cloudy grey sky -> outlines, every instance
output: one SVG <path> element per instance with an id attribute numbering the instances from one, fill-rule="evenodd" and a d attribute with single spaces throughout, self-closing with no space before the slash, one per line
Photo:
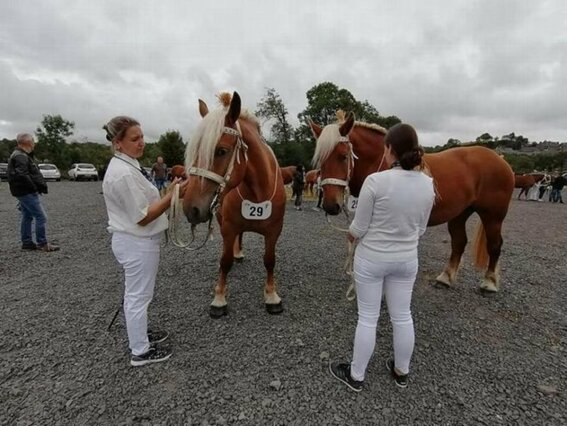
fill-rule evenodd
<path id="1" fill-rule="evenodd" d="M 567 142 L 567 2 L 560 0 L 379 1 L 291 0 L 236 1 L 128 0 L 52 0 L 48 1 L 2 0 L 0 6 L 0 137 L 14 138 L 18 131 L 34 131 L 44 114 L 59 114 L 76 124 L 74 139 L 104 141 L 102 125 L 114 115 L 127 114 L 139 119 L 150 142 L 169 129 L 176 129 L 188 138 L 199 119 L 197 101 L 199 97 L 214 105 L 214 94 L 222 90 L 238 90 L 245 106 L 254 109 L 268 86 L 277 89 L 288 108 L 292 123 L 297 124 L 297 114 L 306 107 L 305 92 L 319 82 L 330 81 L 351 91 L 358 100 L 368 99 L 384 115 L 395 115 L 417 127 L 423 145 L 443 144 L 452 137 L 466 142 L 487 131 L 495 137 L 515 131 L 533 141 L 552 140 Z"/>

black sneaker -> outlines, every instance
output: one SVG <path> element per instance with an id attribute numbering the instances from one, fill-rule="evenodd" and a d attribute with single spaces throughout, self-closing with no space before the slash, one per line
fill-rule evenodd
<path id="1" fill-rule="evenodd" d="M 395 368 L 395 364 L 393 359 L 388 359 L 386 362 L 386 367 L 387 369 L 391 374 L 397 386 L 401 388 L 406 388 L 408 385 L 408 378 L 409 374 L 404 375 L 400 375 L 396 372 Z"/>
<path id="2" fill-rule="evenodd" d="M 141 366 L 152 363 L 156 363 L 164 361 L 170 358 L 172 354 L 171 350 L 155 346 L 151 346 L 149 350 L 145 353 L 141 355 L 131 355 L 130 364 L 133 366 Z"/>
<path id="3" fill-rule="evenodd" d="M 350 364 L 346 363 L 340 363 L 336 362 L 329 364 L 330 373 L 336 378 L 347 385 L 351 389 L 356 392 L 360 392 L 363 387 L 363 381 L 357 381 L 352 378 L 350 372 Z"/>
<path id="4" fill-rule="evenodd" d="M 147 334 L 148 334 L 149 343 L 152 345 L 154 344 L 163 342 L 168 338 L 169 334 L 167 331 L 152 330 L 148 330 Z"/>
<path id="5" fill-rule="evenodd" d="M 34 243 L 23 243 L 21 249 L 24 250 L 37 250 L 37 245 Z"/>

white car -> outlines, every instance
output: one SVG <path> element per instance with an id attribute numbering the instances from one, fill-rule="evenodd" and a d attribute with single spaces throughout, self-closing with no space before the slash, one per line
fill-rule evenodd
<path id="1" fill-rule="evenodd" d="M 60 181 L 61 179 L 61 174 L 58 168 L 53 164 L 44 163 L 42 164 L 38 164 L 38 167 L 41 173 L 45 180 L 51 180 Z"/>
<path id="2" fill-rule="evenodd" d="M 86 163 L 77 163 L 72 165 L 70 170 L 68 172 L 69 179 L 77 181 L 80 180 L 91 180 L 98 181 L 98 172 L 94 165 Z"/>

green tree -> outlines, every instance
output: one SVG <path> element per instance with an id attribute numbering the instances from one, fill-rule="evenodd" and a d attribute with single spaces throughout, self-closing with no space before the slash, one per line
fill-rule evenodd
<path id="1" fill-rule="evenodd" d="M 11 140 L 4 138 L 0 141 L 0 162 L 8 162 L 8 160 L 11 154 L 12 153 L 16 146 L 16 140 Z"/>
<path id="2" fill-rule="evenodd" d="M 165 163 L 170 167 L 176 165 L 184 164 L 185 150 L 185 145 L 179 131 L 171 130 L 161 135 L 157 143 Z"/>
<path id="3" fill-rule="evenodd" d="M 256 116 L 257 116 L 265 120 L 273 121 L 270 130 L 270 138 L 273 143 L 288 143 L 292 140 L 293 128 L 288 121 L 288 111 L 280 96 L 274 88 L 267 88 L 266 93 L 257 105 Z"/>
<path id="4" fill-rule="evenodd" d="M 36 151 L 36 157 L 42 160 L 48 159 L 59 167 L 65 166 L 65 160 L 67 148 L 66 142 L 66 138 L 72 135 L 75 124 L 62 118 L 61 115 L 44 115 L 40 125 L 36 130 L 36 135 L 38 139 L 38 145 Z"/>
<path id="5" fill-rule="evenodd" d="M 333 83 L 329 82 L 325 82 L 317 85 L 308 90 L 306 94 L 308 104 L 305 110 L 298 114 L 299 121 L 306 124 L 308 118 L 323 126 L 336 122 L 336 111 L 341 109 L 347 112 L 354 111 L 355 115 L 359 108 L 359 103 L 351 93 L 345 89 L 341 89 Z"/>

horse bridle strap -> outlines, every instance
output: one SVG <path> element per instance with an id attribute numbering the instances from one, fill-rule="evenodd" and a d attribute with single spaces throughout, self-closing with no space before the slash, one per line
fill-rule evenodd
<path id="1" fill-rule="evenodd" d="M 220 185 L 225 183 L 225 178 L 207 169 L 200 168 L 194 167 L 190 167 L 188 171 L 189 175 L 193 175 L 203 177 L 213 181 Z"/>
<path id="2" fill-rule="evenodd" d="M 346 187 L 349 185 L 349 181 L 351 176 L 352 169 L 354 165 L 354 159 L 357 158 L 354 154 L 352 145 L 349 140 L 348 136 L 342 136 L 338 138 L 338 143 L 344 143 L 348 144 L 349 150 L 347 170 L 347 175 L 346 179 L 330 178 L 323 179 L 320 184 L 321 186 L 328 185 L 333 185 Z"/>
<path id="3" fill-rule="evenodd" d="M 240 151 L 243 150 L 245 159 L 247 160 L 247 154 L 246 154 L 248 147 L 242 138 L 239 123 L 236 123 L 238 129 L 234 129 L 229 127 L 223 127 L 222 133 L 231 135 L 236 137 L 237 139 L 236 145 L 234 149 L 228 166 L 224 176 L 218 174 L 207 169 L 197 167 L 193 166 L 189 168 L 188 173 L 191 175 L 203 177 L 223 186 L 229 181 L 233 170 L 235 161 L 240 165 Z"/>

